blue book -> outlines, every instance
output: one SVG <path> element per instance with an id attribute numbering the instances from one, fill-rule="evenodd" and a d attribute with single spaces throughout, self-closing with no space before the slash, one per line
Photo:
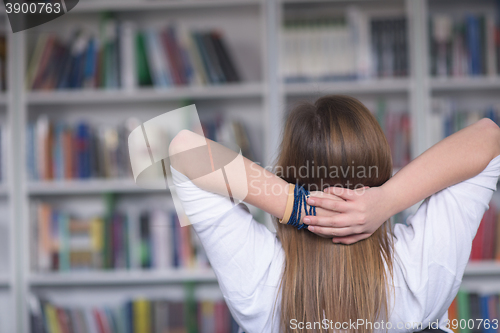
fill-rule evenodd
<path id="1" fill-rule="evenodd" d="M 202 60 L 203 65 L 207 74 L 210 83 L 219 83 L 217 73 L 215 72 L 215 68 L 211 65 L 210 58 L 204 44 L 203 40 L 203 36 L 201 33 L 197 32 L 193 32 L 192 35 Z"/>
<path id="2" fill-rule="evenodd" d="M 61 122 L 57 122 L 55 126 L 54 134 L 53 149 L 53 161 L 52 161 L 54 169 L 54 179 L 64 179 L 64 169 L 65 171 L 63 152 L 63 134 L 65 129 L 65 125 Z"/>
<path id="3" fill-rule="evenodd" d="M 134 333 L 134 319 L 133 306 L 133 302 L 131 301 L 127 301 L 125 305 L 125 310 L 127 322 L 125 333 Z"/>
<path id="4" fill-rule="evenodd" d="M 70 238 L 69 231 L 69 218 L 66 214 L 59 212 L 56 217 L 57 221 L 57 226 L 59 230 L 59 271 L 70 271 L 70 253 L 69 236 Z"/>
<path id="5" fill-rule="evenodd" d="M 77 172 L 78 178 L 90 178 L 90 172 L 91 168 L 90 163 L 90 143 L 89 126 L 84 123 L 79 123 L 76 128 L 77 148 L 77 160 L 78 158 Z"/>
<path id="6" fill-rule="evenodd" d="M 493 106 L 490 106 L 487 110 L 485 116 L 493 121 L 497 124 L 498 124 L 498 119 L 497 115 Z"/>
<path id="7" fill-rule="evenodd" d="M 166 58 L 160 43 L 160 38 L 157 32 L 151 29 L 148 29 L 145 35 L 146 39 L 146 44 L 148 60 L 151 71 L 153 82 L 156 87 L 167 87 L 172 84 L 170 76 L 167 68 L 168 64 L 165 62 Z"/>
<path id="8" fill-rule="evenodd" d="M 107 319 L 108 317 L 108 324 L 111 331 L 112 332 L 118 332 L 117 319 L 115 315 L 112 310 L 108 307 L 105 307 L 104 310 L 104 314 L 105 312 Z"/>
<path id="9" fill-rule="evenodd" d="M 484 320 L 479 328 L 484 333 L 489 333 L 491 328 L 491 324 L 489 328 L 485 328 L 484 321 L 488 319 L 491 323 L 491 319 L 489 317 L 489 308 L 488 304 L 489 296 L 480 296 L 480 304 L 481 318 Z"/>
<path id="10" fill-rule="evenodd" d="M 470 59 L 469 66 L 471 75 L 481 75 L 481 60 L 480 37 L 480 32 L 478 19 L 473 15 L 469 14 L 466 18 L 467 44 L 469 51 Z"/>
<path id="11" fill-rule="evenodd" d="M 36 165 L 36 158 L 35 135 L 35 123 L 29 123 L 27 127 L 27 162 L 28 176 L 30 180 L 38 180 L 38 177 Z"/>
<path id="12" fill-rule="evenodd" d="M 173 247 L 173 265 L 176 269 L 180 267 L 180 255 L 179 250 L 180 242 L 181 240 L 177 237 L 178 233 L 178 229 L 181 227 L 177 216 L 177 213 L 175 211 L 171 213 L 172 237 L 172 241 L 171 243 Z"/>
<path id="13" fill-rule="evenodd" d="M 86 52 L 84 78 L 85 85 L 90 86 L 88 85 L 93 86 L 93 81 L 95 80 L 96 62 L 97 55 L 96 50 L 96 41 L 95 37 L 92 37 L 89 42 L 88 45 Z"/>

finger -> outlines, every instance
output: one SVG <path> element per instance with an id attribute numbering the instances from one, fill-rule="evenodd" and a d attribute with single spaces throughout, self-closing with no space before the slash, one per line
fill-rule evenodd
<path id="1" fill-rule="evenodd" d="M 321 191 L 312 191 L 314 192 L 310 192 L 310 197 L 315 197 L 324 198 L 332 200 L 336 200 L 345 201 L 345 200 L 337 196 Z"/>
<path id="2" fill-rule="evenodd" d="M 349 209 L 349 204 L 346 202 L 342 200 L 334 200 L 316 197 L 309 197 L 307 200 L 307 204 L 311 206 L 320 207 L 324 209 L 339 212 L 345 212 Z"/>
<path id="3" fill-rule="evenodd" d="M 364 239 L 368 238 L 370 235 L 371 234 L 363 233 L 361 234 L 348 236 L 342 237 L 333 237 L 332 240 L 333 243 L 343 244 L 348 245 L 353 244 Z"/>
<path id="4" fill-rule="evenodd" d="M 345 218 L 345 216 L 341 214 L 338 214 L 333 216 L 314 216 L 310 215 L 302 218 L 302 222 L 308 225 L 324 227 L 335 228 L 343 228 L 353 226 L 355 225 L 352 222 Z"/>
<path id="5" fill-rule="evenodd" d="M 321 235 L 327 237 L 341 237 L 350 236 L 356 234 L 352 227 L 340 228 L 323 227 L 317 226 L 308 226 L 308 230 L 316 234 Z"/>
<path id="6" fill-rule="evenodd" d="M 349 189 L 336 186 L 332 186 L 324 189 L 324 192 L 330 194 L 335 195 L 345 200 L 351 200 L 353 199 L 354 195 L 359 194 L 359 191 L 351 190 Z"/>

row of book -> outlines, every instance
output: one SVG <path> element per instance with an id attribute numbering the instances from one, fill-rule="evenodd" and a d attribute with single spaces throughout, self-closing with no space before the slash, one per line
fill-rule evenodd
<path id="1" fill-rule="evenodd" d="M 473 124 L 482 118 L 488 118 L 492 120 L 498 125 L 500 125 L 500 105 L 491 105 L 481 108 L 469 109 L 460 105 L 460 102 L 452 98 L 442 97 L 432 99 L 432 109 L 430 123 L 432 127 L 430 131 L 432 138 L 432 142 L 437 142 L 461 129 Z"/>
<path id="2" fill-rule="evenodd" d="M 441 77 L 455 77 L 484 75 L 495 76 L 500 73 L 500 28 L 495 21 L 495 15 L 492 13 L 485 15 L 480 15 L 468 14 L 463 17 L 457 18 L 446 14 L 434 15 L 430 18 L 430 27 L 429 31 L 430 47 L 430 55 L 431 75 Z"/>
<path id="3" fill-rule="evenodd" d="M 7 87 L 7 46 L 6 37 L 4 33 L 0 33 L 0 91 L 6 91 Z"/>
<path id="4" fill-rule="evenodd" d="M 117 126 L 95 126 L 86 121 L 81 121 L 75 124 L 69 124 L 62 121 L 51 121 L 47 115 L 42 114 L 33 122 L 27 124 L 27 164 L 28 180 L 58 180 L 100 178 L 118 178 L 131 177 L 132 173 L 128 153 L 128 135 L 135 128 L 141 124 L 137 119 L 131 118 Z"/>
<path id="5" fill-rule="evenodd" d="M 500 332 L 500 296 L 493 294 L 481 294 L 469 292 L 461 289 L 448 309 L 449 327 L 456 333 L 493 333 Z"/>
<path id="6" fill-rule="evenodd" d="M 358 79 L 408 76 L 408 56 L 406 19 L 397 17 L 384 19 L 374 18 L 370 19 L 362 12 L 355 8 L 351 8 L 344 17 L 334 18 L 321 18 L 314 19 L 296 18 L 286 19 L 283 27 L 282 60 L 282 74 L 286 82 L 323 81 Z"/>
<path id="7" fill-rule="evenodd" d="M 162 87 L 217 84 L 241 81 L 241 77 L 222 33 L 218 30 L 189 31 L 172 25 L 160 30 L 151 28 L 139 29 L 133 21 L 120 21 L 108 15 L 103 17 L 99 37 L 85 30 L 76 30 L 68 40 L 63 40 L 53 33 L 39 35 L 28 66 L 26 82 L 27 89 L 40 90 L 95 88 L 129 90 L 144 86 Z"/>
<path id="8" fill-rule="evenodd" d="M 500 214 L 496 206 L 493 202 L 490 201 L 489 208 L 484 214 L 472 244 L 470 259 L 471 261 L 486 260 L 493 260 L 500 261 Z"/>
<path id="9" fill-rule="evenodd" d="M 373 111 L 380 125 L 386 136 L 388 142 L 391 149 L 393 165 L 394 168 L 400 168 L 411 162 L 411 122 L 409 113 L 404 111 L 399 112 L 389 111 L 387 109 L 386 101 L 383 99 L 379 99 L 375 110 Z"/>
<path id="10" fill-rule="evenodd" d="M 145 210 L 141 212 L 122 212 L 112 208 L 107 208 L 107 213 L 89 218 L 83 218 L 59 209 L 48 203 L 37 202 L 32 204 L 31 215 L 31 260 L 32 269 L 38 271 L 61 271 L 117 270 L 163 270 L 183 268 L 207 268 L 209 264 L 199 239 L 189 226 L 181 227 L 175 211 L 166 211 L 161 209 Z"/>
<path id="11" fill-rule="evenodd" d="M 116 126 L 106 125 L 95 125 L 83 120 L 73 125 L 60 120 L 52 121 L 46 114 L 42 114 L 35 121 L 27 124 L 27 165 L 28 179 L 32 181 L 62 180 L 100 178 L 132 178 L 131 164 L 129 159 L 128 138 L 130 132 L 142 123 L 136 118 L 130 118 Z M 201 122 L 206 137 L 217 141 L 235 143 L 240 147 L 244 155 L 253 159 L 253 153 L 246 128 L 241 121 L 227 121 L 221 114 Z"/>
<path id="12" fill-rule="evenodd" d="M 161 299 L 136 298 L 118 305 L 89 307 L 60 306 L 49 301 L 32 296 L 30 300 L 31 333 L 67 333 L 71 332 L 78 333 L 163 333 L 167 332 L 182 333 L 234 333 L 238 332 L 238 326 L 232 317 L 227 306 L 223 300 L 216 301 L 210 300 L 187 300 L 183 302 Z"/>

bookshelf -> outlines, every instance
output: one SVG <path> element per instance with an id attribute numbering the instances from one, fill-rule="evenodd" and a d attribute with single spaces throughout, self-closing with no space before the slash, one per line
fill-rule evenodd
<path id="1" fill-rule="evenodd" d="M 159 284 L 167 284 L 187 282 L 216 282 L 215 274 L 210 270 L 174 270 L 143 272 L 120 271 L 112 272 L 73 273 L 63 274 L 54 273 L 42 274 L 34 274 L 29 277 L 30 285 L 37 287 L 78 286 L 103 286 L 107 285 L 120 286 L 125 286 Z"/>
<path id="2" fill-rule="evenodd" d="M 311 83 L 307 84 L 295 83 L 285 84 L 285 94 L 288 96 L 301 96 L 326 94 L 330 92 L 345 94 L 383 94 L 408 93 L 410 88 L 410 80 L 406 79 L 385 79 L 381 80 L 372 80 L 361 82 L 349 82 L 327 83 Z"/>
<path id="3" fill-rule="evenodd" d="M 264 90 L 262 84 L 256 83 L 249 83 L 245 84 L 230 84 L 222 86 L 197 87 L 159 89 L 150 89 L 144 88 L 133 92 L 111 91 L 97 91 L 93 90 L 85 91 L 66 91 L 44 92 L 30 92 L 27 96 L 27 102 L 30 106 L 45 105 L 70 105 L 75 103 L 84 104 L 129 103 L 177 101 L 185 99 L 189 99 L 197 101 L 206 100 L 211 100 L 249 98 L 261 98 Z"/>
<path id="4" fill-rule="evenodd" d="M 248 0 L 102 1 L 83 0 L 66 16 L 28 31 L 8 35 L 10 65 L 8 79 L 9 92 L 0 92 L 0 119 L 5 116 L 11 129 L 12 150 L 6 153 L 10 183 L 0 183 L 0 209 L 5 208 L 12 223 L 8 224 L 9 241 L 7 265 L 0 260 L 0 268 L 8 266 L 6 273 L 0 271 L 0 332 L 30 332 L 29 309 L 25 301 L 32 294 L 47 295 L 63 305 L 68 293 L 84 303 L 97 299 L 118 299 L 122 293 L 136 295 L 147 289 L 150 294 L 178 295 L 176 289 L 186 283 L 193 283 L 214 293 L 218 291 L 215 275 L 210 269 L 120 270 L 81 272 L 37 272 L 30 268 L 30 205 L 37 201 L 60 203 L 61 207 L 81 213 L 102 208 L 102 194 L 116 193 L 119 206 L 159 205 L 169 200 L 169 192 L 138 188 L 131 179 L 74 179 L 59 181 L 35 181 L 27 178 L 27 144 L 26 127 L 43 115 L 72 124 L 84 118 L 93 125 L 114 125 L 134 116 L 143 121 L 179 107 L 186 101 L 196 103 L 201 118 L 209 119 L 221 116 L 228 121 L 238 120 L 245 123 L 258 160 L 267 164 L 274 159 L 282 122 L 290 105 L 299 100 L 310 100 L 327 93 L 353 94 L 375 112 L 382 100 L 388 112 L 408 113 L 411 123 L 411 157 L 417 156 L 432 144 L 432 99 L 438 97 L 465 99 L 482 106 L 495 101 L 500 89 L 500 75 L 456 78 L 433 77 L 428 70 L 431 62 L 428 41 L 428 16 L 435 12 L 442 12 L 456 2 L 444 0 L 431 1 L 361 0 L 354 3 L 363 13 L 376 18 L 393 17 L 406 18 L 408 74 L 396 77 L 378 77 L 361 80 L 313 81 L 288 82 L 283 76 L 281 44 L 286 36 L 282 25 L 287 18 L 324 12 L 332 16 L 347 12 L 354 2 L 342 0 L 333 1 L 319 0 Z M 191 29 L 219 29 L 223 32 L 243 79 L 237 83 L 160 88 L 142 86 L 129 91 L 124 89 L 73 89 L 46 91 L 25 89 L 26 68 L 40 33 L 59 33 L 67 39 L 75 25 L 96 33 L 103 11 L 113 12 L 116 18 L 159 29 L 166 21 L 181 22 Z M 500 264 L 496 262 L 473 262 L 466 267 L 463 286 L 475 290 L 477 286 L 499 291 Z M 467 11 L 471 4 L 460 0 L 453 13 Z M 479 12 L 493 8 L 494 1 L 486 0 L 475 10 Z M 9 30 L 4 12 L 0 10 L 0 19 Z M 9 309 L 8 315 L 4 315 L 3 309 Z"/>
<path id="5" fill-rule="evenodd" d="M 28 191 L 29 195 L 36 196 L 65 195 L 95 194 L 106 193 L 115 193 L 119 194 L 136 193 L 150 193 L 161 192 L 165 193 L 165 190 L 146 189 L 138 187 L 134 181 L 130 179 L 103 179 L 101 180 L 95 179 L 89 180 L 79 180 L 57 181 L 49 181 L 33 182 L 28 184 Z"/>

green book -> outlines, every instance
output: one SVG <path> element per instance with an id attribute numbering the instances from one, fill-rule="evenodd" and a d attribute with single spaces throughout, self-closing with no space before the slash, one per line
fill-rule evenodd
<path id="1" fill-rule="evenodd" d="M 463 319 L 463 321 L 466 322 L 470 319 L 469 296 L 468 292 L 467 292 L 463 290 L 459 290 L 457 294 L 457 299 L 458 319 L 460 323 Z M 465 326 L 464 328 L 460 327 L 460 333 L 471 333 L 471 329 L 466 326 L 468 325 L 463 325 Z"/>
<path id="2" fill-rule="evenodd" d="M 69 219 L 67 215 L 61 212 L 60 211 L 57 215 L 59 231 L 59 271 L 70 271 L 70 257 L 69 234 Z"/>
<path id="3" fill-rule="evenodd" d="M 185 292 L 185 316 L 184 321 L 185 323 L 186 333 L 198 333 L 197 320 L 197 305 L 195 295 L 195 284 L 191 282 L 187 282 L 184 284 Z"/>
<path id="4" fill-rule="evenodd" d="M 104 222 L 104 228 L 103 257 L 104 265 L 103 265 L 105 269 L 113 269 L 113 252 L 112 245 L 111 241 L 113 236 L 112 221 L 113 223 L 113 214 L 115 203 L 115 196 L 111 193 L 104 193 L 105 208 L 106 212 L 103 220 Z"/>
<path id="5" fill-rule="evenodd" d="M 147 58 L 145 40 L 144 35 L 141 31 L 136 34 L 135 44 L 136 54 L 136 61 L 137 75 L 139 86 L 152 86 L 152 80 L 148 63 Z"/>

